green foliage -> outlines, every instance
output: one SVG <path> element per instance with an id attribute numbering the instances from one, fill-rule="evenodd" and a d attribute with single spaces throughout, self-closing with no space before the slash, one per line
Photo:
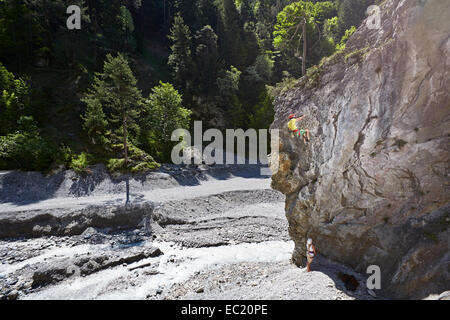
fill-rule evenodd
<path id="1" fill-rule="evenodd" d="M 338 52 L 340 52 L 344 50 L 346 46 L 346 44 L 351 35 L 356 31 L 356 29 L 353 25 L 350 29 L 345 30 L 345 33 L 342 38 L 340 42 L 337 46 L 336 48 Z"/>
<path id="2" fill-rule="evenodd" d="M 152 170 L 159 168 L 159 164 L 149 155 L 144 151 L 132 144 L 128 144 L 129 160 L 127 168 L 125 165 L 125 158 L 112 158 L 108 159 L 107 164 L 107 169 L 111 172 L 125 172 L 129 171 L 133 173 L 144 172 Z M 117 151 L 117 155 L 123 152 L 123 144 L 117 144 L 113 145 L 113 149 Z"/>
<path id="3" fill-rule="evenodd" d="M 320 78 L 321 68 L 319 65 L 315 65 L 313 66 L 307 70 L 307 75 L 306 75 L 308 82 L 309 85 L 313 87 L 317 85 L 319 81 Z"/>
<path id="4" fill-rule="evenodd" d="M 243 105 L 250 106 L 254 105 L 258 100 L 261 93 L 265 88 L 263 79 L 257 71 L 255 66 L 249 66 L 242 75 L 239 84 L 239 88 L 240 92 L 239 99 Z"/>
<path id="5" fill-rule="evenodd" d="M 370 49 L 368 45 L 367 47 L 362 48 L 348 53 L 348 54 L 345 55 L 345 62 L 352 64 L 360 62 L 369 52 Z"/>
<path id="6" fill-rule="evenodd" d="M 193 30 L 200 28 L 199 22 L 201 13 L 200 9 L 200 5 L 199 1 L 193 0 L 195 1 L 175 0 L 175 10 L 182 18 L 185 24 L 191 26 Z M 203 7 L 205 4 L 203 1 Z"/>
<path id="7" fill-rule="evenodd" d="M 302 72 L 302 35 L 300 21 L 307 18 L 307 66 L 310 70 L 304 80 L 310 85 L 317 85 L 323 65 L 343 55 L 333 55 L 335 51 L 344 49 L 346 41 L 363 19 L 370 0 L 297 1 L 293 0 L 126 0 L 45 0 L 0 0 L 0 122 L 0 133 L 3 145 L 0 167 L 47 170 L 55 164 L 84 169 L 97 161 L 108 163 L 113 170 L 144 170 L 154 167 L 154 160 L 146 159 L 150 154 L 160 161 L 169 161 L 168 155 L 172 145 L 169 135 L 174 127 L 188 128 L 191 118 L 222 128 L 269 127 L 273 115 L 272 96 L 294 86 Z M 67 31 L 65 10 L 70 3 L 82 8 L 82 30 Z M 363 57 L 365 50 L 347 54 L 347 62 Z M 140 89 L 147 93 L 161 81 L 165 83 L 156 86 L 144 104 Z M 125 168 L 125 150 L 130 152 L 128 166 Z"/>
<path id="8" fill-rule="evenodd" d="M 118 26 L 119 26 L 118 30 L 123 44 L 121 48 L 123 50 L 131 51 L 135 49 L 136 44 L 135 40 L 133 36 L 133 33 L 135 29 L 133 18 L 131 13 L 125 5 L 121 5 L 119 9 L 117 16 Z"/>
<path id="9" fill-rule="evenodd" d="M 273 96 L 275 97 L 280 95 L 293 88 L 298 81 L 296 78 L 292 77 L 289 73 L 285 73 L 282 81 L 278 83 L 274 86 L 269 87 L 269 93 Z"/>
<path id="10" fill-rule="evenodd" d="M 83 152 L 77 156 L 74 156 L 71 161 L 70 166 L 70 168 L 77 172 L 78 173 L 83 173 L 87 172 L 89 164 L 88 158 L 89 156 L 87 153 Z"/>
<path id="11" fill-rule="evenodd" d="M 239 88 L 239 83 L 240 77 L 242 72 L 237 69 L 236 67 L 232 66 L 231 65 L 230 70 L 226 71 L 226 73 L 224 77 L 220 78 L 217 79 L 217 83 L 221 94 L 224 97 L 228 97 L 232 96 L 236 94 Z"/>
<path id="12" fill-rule="evenodd" d="M 125 159 L 123 158 L 113 158 L 109 159 L 107 164 L 107 168 L 109 172 L 119 172 L 124 171 L 125 167 Z"/>
<path id="13" fill-rule="evenodd" d="M 207 25 L 197 32 L 195 37 L 196 41 L 195 61 L 197 68 L 196 82 L 201 93 L 206 94 L 211 91 L 215 90 L 215 84 L 220 66 L 218 63 L 219 58 L 218 47 L 218 43 L 217 45 L 218 38 L 211 26 Z"/>
<path id="14" fill-rule="evenodd" d="M 182 97 L 174 88 L 171 84 L 160 82 L 160 85 L 152 89 L 152 92 L 149 96 L 146 102 L 148 109 L 149 116 L 146 119 L 147 123 L 153 130 L 157 131 L 163 142 L 169 141 L 172 133 L 175 129 L 182 128 L 188 129 L 189 127 L 191 111 L 182 107 Z"/>
<path id="15" fill-rule="evenodd" d="M 19 168 L 17 169 L 27 170 L 46 171 L 49 169 L 55 158 L 55 147 L 40 136 L 36 125 L 33 121 L 32 117 L 22 117 L 19 119 L 20 127 L 23 131 L 18 131 L 4 136 L 0 136 L 0 169 Z"/>
<path id="16" fill-rule="evenodd" d="M 256 58 L 255 65 L 255 69 L 258 74 L 266 83 L 270 83 L 270 82 L 272 78 L 274 65 L 274 60 L 266 53 L 262 54 L 261 54 Z"/>
<path id="17" fill-rule="evenodd" d="M 104 66 L 104 72 L 97 74 L 92 87 L 85 96 L 83 100 L 88 105 L 84 120 L 84 127 L 91 139 L 91 143 L 102 145 L 106 152 L 114 155 L 108 162 L 108 168 L 112 171 L 122 170 L 134 172 L 155 169 L 157 165 L 153 158 L 131 142 L 140 131 L 144 125 L 139 126 L 136 120 L 146 109 L 140 90 L 136 86 L 137 82 L 124 56 L 120 54 L 115 58 L 108 54 Z M 162 109 L 171 107 L 172 97 L 169 95 L 165 95 L 160 98 L 164 103 Z M 152 124 L 158 120 L 163 112 L 159 113 L 153 120 Z M 181 96 L 176 96 L 176 102 L 181 104 Z M 84 164 L 84 158 L 77 159 L 79 164 Z M 156 113 L 152 108 L 150 114 Z M 118 156 L 123 153 L 123 158 Z M 161 85 L 166 89 L 167 85 Z"/>
<path id="18" fill-rule="evenodd" d="M 107 127 L 108 129 L 108 122 L 105 114 L 104 114 L 102 105 L 99 99 L 93 95 L 89 95 L 81 100 L 87 104 L 87 109 L 85 115 L 82 115 L 83 122 L 83 128 L 87 133 L 90 139 L 92 144 L 107 147 L 110 143 L 107 137 L 109 133 Z"/>
<path id="19" fill-rule="evenodd" d="M 250 115 L 250 119 L 249 123 L 251 128 L 260 129 L 268 129 L 272 123 L 274 119 L 274 113 L 275 115 L 273 103 L 274 98 L 269 93 L 266 89 L 260 96 L 258 104 L 254 108 L 254 112 Z"/>
<path id="20" fill-rule="evenodd" d="M 298 1 L 287 6 L 277 15 L 277 22 L 274 27 L 274 34 L 273 46 L 281 52 L 286 62 L 287 70 L 296 76 L 301 76 L 301 71 L 300 67 L 302 62 L 304 40 L 302 32 L 304 21 L 306 21 L 307 58 L 306 60 L 307 66 L 317 64 L 323 57 L 333 53 L 334 49 L 330 43 L 331 39 L 325 38 L 325 41 L 321 40 L 321 34 L 330 29 L 330 20 L 336 15 L 336 7 L 334 3 L 330 1 L 320 2 L 314 3 L 310 1 Z"/>
<path id="21" fill-rule="evenodd" d="M 171 84 L 160 82 L 159 86 L 154 87 L 145 103 L 147 110 L 147 115 L 142 126 L 144 129 L 142 140 L 145 147 L 144 148 L 159 159 L 168 161 L 173 144 L 171 137 L 173 131 L 180 128 L 189 129 L 190 119 L 192 112 L 182 106 L 182 96 L 174 88 Z"/>
<path id="22" fill-rule="evenodd" d="M 246 58 L 246 54 L 244 46 L 243 31 L 243 25 L 240 18 L 239 13 L 236 7 L 234 0 L 223 0 L 223 22 L 225 30 L 224 31 L 224 38 L 225 42 L 224 49 L 224 54 L 226 61 L 227 65 L 233 65 L 239 68 L 245 67 L 244 66 Z"/>
<path id="23" fill-rule="evenodd" d="M 59 166 L 60 165 L 64 167 L 65 168 L 70 168 L 71 162 L 72 162 L 73 154 L 71 148 L 63 144 L 62 144 L 59 149 L 56 155 L 55 164 Z"/>
<path id="24" fill-rule="evenodd" d="M 340 35 L 343 36 L 346 30 L 350 29 L 351 27 L 355 27 L 359 26 L 364 19 L 366 15 L 366 10 L 370 5 L 374 4 L 374 0 L 340 0 L 339 3 L 338 11 L 339 25 Z"/>
<path id="25" fill-rule="evenodd" d="M 185 25 L 183 19 L 180 14 L 175 16 L 173 24 L 168 37 L 172 42 L 171 50 L 172 52 L 169 57 L 168 63 L 173 69 L 173 77 L 178 88 L 185 90 L 187 90 L 190 86 L 193 73 L 193 63 L 191 53 L 191 32 L 188 26 Z"/>
<path id="26" fill-rule="evenodd" d="M 321 2 L 316 2 L 314 5 L 313 10 L 313 14 L 312 14 L 319 25 L 323 25 L 326 21 L 331 19 L 335 17 L 337 13 L 337 8 L 336 4 L 332 1 L 323 1 Z"/>
<path id="27" fill-rule="evenodd" d="M 42 40 L 40 33 L 42 32 L 41 26 L 37 23 L 36 18 L 30 8 L 25 1 L 11 0 L 2 0 L 0 3 L 0 61 L 7 64 L 24 63 L 28 59 L 32 59 L 33 50 L 41 44 Z"/>
<path id="28" fill-rule="evenodd" d="M 325 39 L 326 38 L 330 38 L 335 42 L 337 42 L 339 38 L 339 26 L 338 17 L 334 17 L 330 19 L 326 19 L 324 25 L 323 30 Z"/>
<path id="29" fill-rule="evenodd" d="M 97 73 L 92 86 L 84 96 L 83 100 L 88 106 L 84 119 L 84 126 L 91 138 L 96 142 L 104 143 L 108 141 L 105 136 L 107 123 L 113 129 L 121 129 L 126 131 L 129 128 L 135 128 L 137 118 L 142 110 L 142 96 L 140 90 L 136 87 L 137 82 L 129 66 L 128 62 L 122 54 L 118 54 L 118 56 L 107 55 L 102 73 Z M 115 139 L 120 139 L 120 136 L 116 136 Z"/>
<path id="30" fill-rule="evenodd" d="M 20 116 L 24 114 L 29 101 L 29 89 L 26 83 L 21 79 L 16 79 L 14 75 L 10 72 L 0 63 L 0 135 L 2 135 L 13 132 L 16 128 L 17 122 Z"/>
<path id="31" fill-rule="evenodd" d="M 239 92 L 239 85 L 241 77 L 242 72 L 233 66 L 231 66 L 229 71 L 227 70 L 224 76 L 216 80 L 218 85 L 220 96 L 220 102 L 222 106 L 226 111 L 229 116 L 228 122 L 230 126 L 235 128 L 239 128 L 243 127 L 245 120 L 245 112 L 241 103 L 238 96 Z"/>
<path id="32" fill-rule="evenodd" d="M 286 51 L 296 49 L 297 53 L 298 53 L 301 47 L 302 34 L 298 33 L 305 18 L 309 29 L 315 29 L 315 22 L 312 15 L 314 6 L 312 2 L 300 2 L 300 1 L 291 4 L 285 7 L 282 12 L 279 13 L 277 17 L 277 23 L 274 28 L 274 39 L 273 44 L 275 48 Z"/>

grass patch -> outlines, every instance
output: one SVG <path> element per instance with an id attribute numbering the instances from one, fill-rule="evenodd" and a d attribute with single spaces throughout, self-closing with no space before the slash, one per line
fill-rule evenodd
<path id="1" fill-rule="evenodd" d="M 366 57 L 370 50 L 370 48 L 369 46 L 365 46 L 367 47 L 357 50 L 356 50 L 347 54 L 346 54 L 344 58 L 346 63 L 350 63 L 352 64 L 360 62 L 364 57 Z"/>
<path id="2" fill-rule="evenodd" d="M 318 85 L 320 79 L 320 75 L 322 71 L 322 70 L 321 66 L 317 65 L 314 65 L 308 69 L 306 74 L 308 86 L 314 87 Z"/>
<path id="3" fill-rule="evenodd" d="M 285 93 L 286 92 L 293 88 L 298 82 L 298 80 L 292 77 L 287 77 L 282 80 L 282 81 L 278 83 L 274 86 L 268 86 L 268 89 L 270 94 L 275 97 Z"/>

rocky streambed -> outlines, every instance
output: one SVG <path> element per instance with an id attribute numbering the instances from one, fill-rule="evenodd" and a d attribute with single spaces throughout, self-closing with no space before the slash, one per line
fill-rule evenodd
<path id="1" fill-rule="evenodd" d="M 88 194 L 77 198 L 58 188 L 57 196 L 31 201 L 4 201 L 0 206 L 0 222 L 5 223 L 12 219 L 22 234 L 13 238 L 3 237 L 0 241 L 0 299 L 373 299 L 365 287 L 365 276 L 319 256 L 311 274 L 292 264 L 290 260 L 294 246 L 288 235 L 288 225 L 284 212 L 284 195 L 270 188 L 270 179 L 259 176 L 248 167 L 246 172 L 212 175 L 206 172 L 190 171 L 183 175 L 184 179 L 181 183 L 179 175 L 164 173 L 139 182 L 132 178 L 132 205 L 125 207 L 120 182 L 99 180 Z M 351 291 L 339 277 L 339 272 L 353 275 L 360 285 Z M 21 224 L 28 226 L 34 218 L 43 229 L 21 228 Z M 48 215 L 65 219 L 48 219 Z M 113 186 L 118 192 L 112 192 Z"/>

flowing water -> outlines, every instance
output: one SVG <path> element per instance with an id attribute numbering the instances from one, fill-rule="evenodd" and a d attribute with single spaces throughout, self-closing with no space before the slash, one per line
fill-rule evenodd
<path id="1" fill-rule="evenodd" d="M 246 262 L 276 262 L 289 260 L 294 246 L 293 242 L 275 241 L 257 243 L 243 243 L 234 245 L 204 248 L 183 248 L 173 243 L 163 242 L 146 242 L 141 246 L 158 246 L 165 254 L 159 257 L 145 259 L 130 265 L 117 267 L 101 271 L 85 277 L 77 277 L 46 288 L 38 292 L 28 295 L 24 299 L 145 299 L 147 295 L 159 289 L 163 290 L 177 283 L 182 283 L 198 272 L 222 267 L 228 264 L 234 264 Z M 142 264 L 150 263 L 158 273 L 151 276 L 145 275 L 145 268 L 128 271 L 134 266 L 144 265 Z M 81 247 L 66 249 L 66 253 L 73 254 L 86 252 L 86 245 Z M 91 245 L 89 249 L 92 252 L 104 250 L 104 246 Z M 44 257 L 37 257 L 34 259 L 41 259 Z M 124 286 L 125 282 L 131 284 Z M 54 254 L 60 254 L 63 250 Z M 129 280 L 124 282 L 125 278 Z"/>

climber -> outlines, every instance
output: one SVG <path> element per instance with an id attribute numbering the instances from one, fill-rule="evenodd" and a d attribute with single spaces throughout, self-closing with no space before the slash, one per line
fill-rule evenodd
<path id="1" fill-rule="evenodd" d="M 310 134 L 309 129 L 298 129 L 297 126 L 297 121 L 299 121 L 305 118 L 305 115 L 302 116 L 296 119 L 294 114 L 291 114 L 289 117 L 290 121 L 289 119 L 288 126 L 289 130 L 295 134 L 298 132 L 298 136 L 303 138 L 304 143 L 307 144 L 308 141 L 310 141 Z"/>
<path id="2" fill-rule="evenodd" d="M 307 246 L 306 244 L 307 250 L 306 254 L 307 256 L 307 272 L 310 272 L 311 270 L 310 268 L 315 256 L 316 256 L 316 251 L 315 247 L 312 243 L 312 239 L 309 238 L 307 241 Z"/>

